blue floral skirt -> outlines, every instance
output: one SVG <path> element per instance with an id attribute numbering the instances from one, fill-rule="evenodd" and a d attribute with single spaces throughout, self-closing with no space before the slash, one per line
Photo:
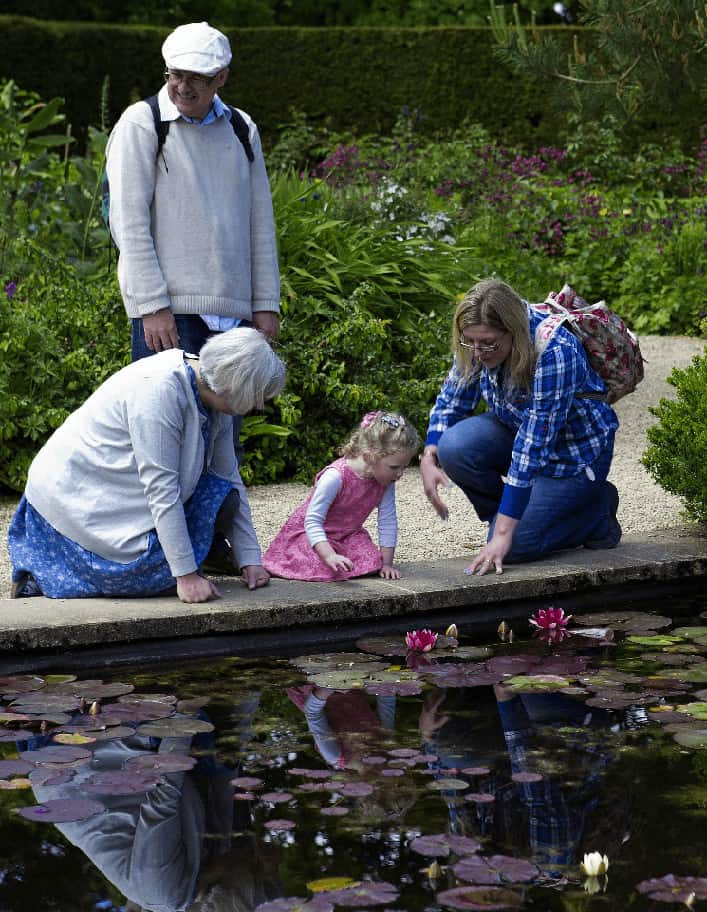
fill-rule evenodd
<path id="1" fill-rule="evenodd" d="M 63 598 L 105 596 L 152 596 L 176 585 L 155 530 L 149 533 L 147 550 L 130 563 L 120 563 L 100 557 L 60 533 L 41 516 L 23 496 L 14 515 L 8 531 L 8 545 L 13 571 L 13 581 L 20 579 L 23 573 L 30 572 L 46 597 Z M 187 527 L 197 565 L 201 565 L 211 547 L 217 515 L 226 497 L 233 488 L 230 482 L 211 474 L 203 474 L 194 492 L 184 506 Z"/>

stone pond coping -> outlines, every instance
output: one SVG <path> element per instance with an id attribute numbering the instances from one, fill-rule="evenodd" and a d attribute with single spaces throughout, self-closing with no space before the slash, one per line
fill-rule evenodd
<path id="1" fill-rule="evenodd" d="M 700 591 L 701 579 L 707 580 L 707 532 L 703 527 L 687 526 L 624 537 L 618 549 L 603 551 L 575 550 L 535 563 L 507 567 L 503 574 L 472 578 L 462 573 L 469 557 L 402 564 L 403 579 L 396 581 L 368 578 L 336 583 L 306 583 L 273 579 L 268 587 L 249 592 L 235 579 L 219 579 L 222 599 L 199 605 L 183 605 L 176 597 L 75 599 L 0 599 L 0 672 L 5 673 L 59 661 L 77 651 L 122 650 L 123 658 L 152 654 L 152 658 L 218 653 L 224 651 L 224 643 L 251 641 L 271 650 L 300 644 L 345 641 L 363 632 L 379 634 L 389 630 L 442 624 L 454 620 L 463 634 L 503 619 L 526 618 L 536 606 L 528 607 L 528 600 L 567 598 L 594 593 L 593 610 L 602 605 L 602 592 L 624 587 L 655 588 L 656 584 L 689 582 Z"/>

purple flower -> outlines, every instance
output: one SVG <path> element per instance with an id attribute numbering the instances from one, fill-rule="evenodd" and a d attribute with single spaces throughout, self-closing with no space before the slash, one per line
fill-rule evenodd
<path id="1" fill-rule="evenodd" d="M 17 284 L 13 281 L 9 281 L 5 286 L 5 291 L 7 298 L 11 300 L 15 294 L 17 289 Z"/>

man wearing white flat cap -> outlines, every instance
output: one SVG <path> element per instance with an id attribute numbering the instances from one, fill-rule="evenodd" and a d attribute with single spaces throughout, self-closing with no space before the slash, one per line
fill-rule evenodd
<path id="1" fill-rule="evenodd" d="M 119 250 L 118 277 L 124 304 L 132 325 L 132 361 L 175 347 L 196 355 L 208 337 L 243 323 L 252 324 L 270 340 L 279 334 L 280 282 L 271 194 L 257 126 L 246 113 L 225 104 L 217 93 L 227 80 L 232 55 L 228 37 L 205 22 L 180 25 L 163 41 L 162 52 L 166 65 L 165 84 L 155 97 L 126 108 L 108 140 L 106 169 L 110 192 L 110 230 Z M 218 533 L 204 567 L 214 572 L 238 573 L 229 542 Z M 242 418 L 234 418 L 234 444 L 240 456 L 239 434 Z"/>
<path id="2" fill-rule="evenodd" d="M 145 100 L 127 107 L 111 134 L 107 149 L 107 174 L 110 190 L 110 229 L 119 250 L 118 278 L 126 310 L 132 321 L 132 360 L 174 347 L 197 353 L 208 336 L 247 320 L 271 339 L 279 334 L 279 275 L 271 195 L 257 126 L 245 112 L 232 110 L 216 94 L 226 82 L 232 55 L 228 37 L 205 22 L 180 25 L 165 40 L 161 50 L 166 64 L 165 84 L 156 97 L 161 128 L 167 128 L 163 144 L 158 143 L 157 117 Z M 247 141 L 240 141 L 230 120 L 234 117 L 246 122 Z"/>

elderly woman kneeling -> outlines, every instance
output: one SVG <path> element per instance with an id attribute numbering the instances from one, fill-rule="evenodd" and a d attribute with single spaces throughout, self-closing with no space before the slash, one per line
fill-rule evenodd
<path id="1" fill-rule="evenodd" d="M 108 596 L 151 596 L 175 587 L 183 602 L 203 602 L 220 596 L 217 588 L 198 571 L 207 554 L 216 528 L 230 541 L 245 584 L 251 589 L 266 585 L 268 581 L 234 451 L 231 416 L 259 408 L 284 388 L 285 366 L 258 330 L 242 327 L 214 336 L 205 343 L 198 357 L 174 348 L 128 365 L 109 378 L 56 430 L 31 464 L 25 492 L 11 523 L 8 536 L 15 597 L 43 594 L 52 598 Z"/>

